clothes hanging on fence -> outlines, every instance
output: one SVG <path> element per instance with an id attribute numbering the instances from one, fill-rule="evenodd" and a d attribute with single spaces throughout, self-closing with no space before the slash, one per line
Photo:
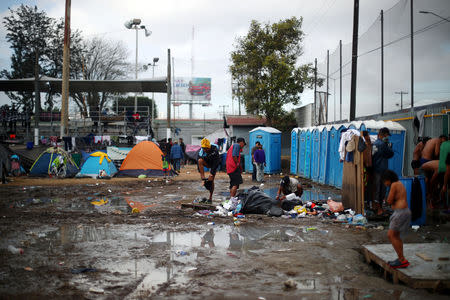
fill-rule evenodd
<path id="1" fill-rule="evenodd" d="M 360 132 L 358 130 L 352 129 L 350 129 L 343 133 L 342 134 L 340 141 L 339 148 L 340 160 L 344 160 L 345 158 L 345 152 L 346 142 L 350 141 L 354 135 L 360 136 Z"/>

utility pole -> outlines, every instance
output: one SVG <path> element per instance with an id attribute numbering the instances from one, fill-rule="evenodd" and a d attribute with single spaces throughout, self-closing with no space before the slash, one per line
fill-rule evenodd
<path id="1" fill-rule="evenodd" d="M 69 79 L 70 57 L 70 18 L 71 4 L 71 0 L 66 0 L 65 7 L 65 24 L 64 37 L 63 60 L 62 85 L 62 94 L 61 117 L 61 123 L 60 134 L 61 138 L 68 134 L 68 109 L 69 87 Z"/>
<path id="2" fill-rule="evenodd" d="M 168 49 L 167 56 L 168 54 L 167 65 L 167 132 L 167 141 L 171 136 L 171 58 L 170 49 Z"/>
<path id="3" fill-rule="evenodd" d="M 357 73 L 357 68 L 358 46 L 358 38 L 359 16 L 359 0 L 354 0 L 354 7 L 353 30 L 352 53 L 352 61 L 351 80 L 351 84 L 350 107 L 350 121 L 355 120 L 356 108 L 356 95 Z"/>
<path id="4" fill-rule="evenodd" d="M 316 110 L 317 105 L 316 101 L 317 87 L 317 58 L 315 58 L 314 73 L 314 109 L 313 107 L 314 116 L 313 125 L 317 125 L 316 116 L 317 118 L 317 108 Z"/>
<path id="5" fill-rule="evenodd" d="M 413 111 L 414 107 L 414 36 L 414 31 L 413 12 L 413 1 L 415 0 L 410 0 L 410 33 L 411 53 L 411 102 L 411 111 Z"/>
<path id="6" fill-rule="evenodd" d="M 381 115 L 384 115 L 384 13 L 382 9 L 380 14 L 381 28 Z"/>
<path id="7" fill-rule="evenodd" d="M 395 94 L 399 94 L 401 96 L 400 107 L 402 111 L 403 109 L 403 95 L 407 95 L 409 93 L 407 92 L 402 91 L 398 92 L 395 92 Z"/>
<path id="8" fill-rule="evenodd" d="M 222 112 L 223 118 L 226 114 L 225 111 L 226 110 L 224 109 L 229 107 L 229 105 L 219 105 L 219 108 L 222 108 Z"/>
<path id="9" fill-rule="evenodd" d="M 327 75 L 326 92 L 326 101 L 327 113 L 325 117 L 325 121 L 327 124 L 328 120 L 328 108 L 329 84 L 329 54 L 329 50 L 327 50 Z"/>
<path id="10" fill-rule="evenodd" d="M 340 40 L 339 43 L 340 61 L 340 65 L 339 69 L 340 73 L 340 119 L 338 120 L 342 120 L 342 40 Z"/>

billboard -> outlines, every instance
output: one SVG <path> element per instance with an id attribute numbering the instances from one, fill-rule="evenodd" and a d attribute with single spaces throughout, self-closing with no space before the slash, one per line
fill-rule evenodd
<path id="1" fill-rule="evenodd" d="M 211 78 L 189 77 L 176 77 L 174 81 L 173 97 L 173 101 L 180 101 L 211 102 Z"/>

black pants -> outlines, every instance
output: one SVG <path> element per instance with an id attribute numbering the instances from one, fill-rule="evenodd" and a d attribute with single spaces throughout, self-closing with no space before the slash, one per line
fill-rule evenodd
<path id="1" fill-rule="evenodd" d="M 252 181 L 256 181 L 257 178 L 256 177 L 257 172 L 256 169 L 257 168 L 255 163 L 253 162 L 252 161 L 253 168 L 252 177 Z"/>
<path id="2" fill-rule="evenodd" d="M 72 142 L 72 137 L 63 137 L 63 138 L 64 143 L 65 151 L 72 150 L 73 145 Z"/>

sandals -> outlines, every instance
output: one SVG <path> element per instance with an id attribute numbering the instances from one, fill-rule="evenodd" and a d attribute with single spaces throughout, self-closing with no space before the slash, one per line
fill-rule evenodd
<path id="1" fill-rule="evenodd" d="M 402 268 L 406 268 L 411 264 L 406 259 L 403 261 L 399 261 L 401 260 L 397 259 L 393 261 L 389 261 L 388 263 L 391 268 L 396 269 Z"/>

